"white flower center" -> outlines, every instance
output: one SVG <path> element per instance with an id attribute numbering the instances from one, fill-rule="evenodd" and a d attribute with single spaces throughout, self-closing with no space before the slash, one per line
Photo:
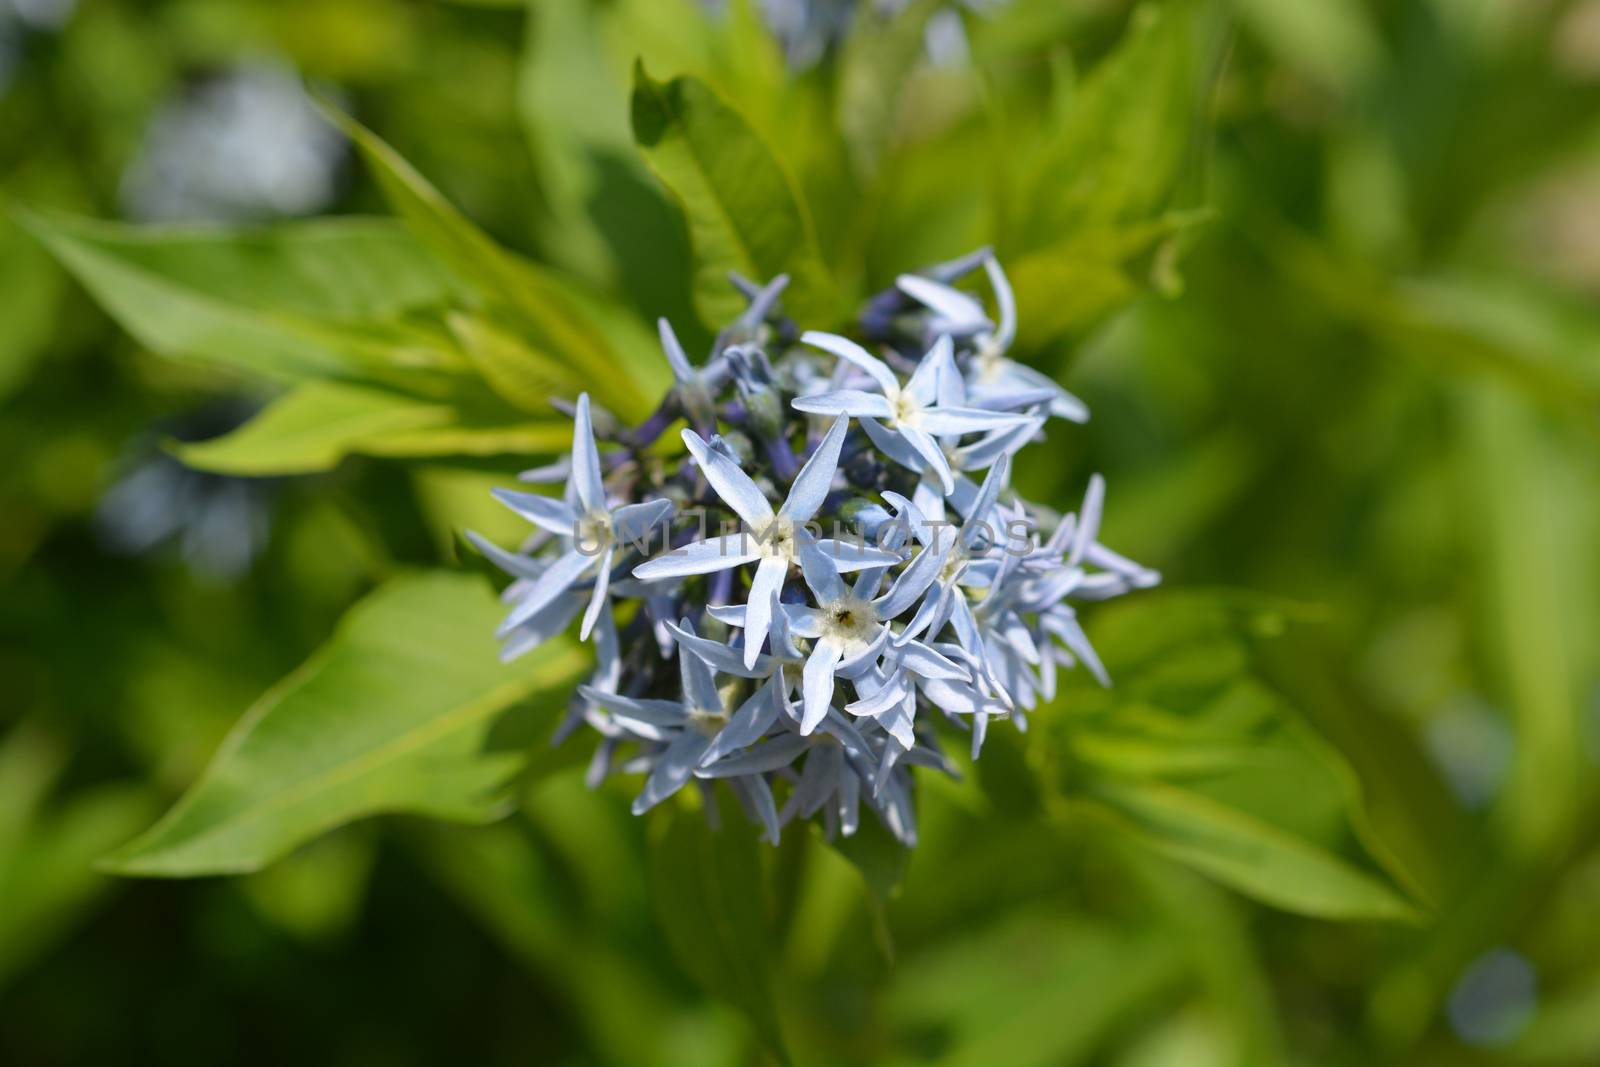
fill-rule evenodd
<path id="1" fill-rule="evenodd" d="M 823 637 L 832 639 L 848 647 L 863 646 L 872 640 L 879 622 L 877 613 L 871 602 L 853 595 L 848 595 L 828 604 L 822 611 L 821 630 Z"/>
<path id="2" fill-rule="evenodd" d="M 937 583 L 947 585 L 954 582 L 967 559 L 965 548 L 958 538 L 943 566 L 937 579 Z"/>
<path id="3" fill-rule="evenodd" d="M 758 550 L 766 557 L 782 559 L 791 562 L 796 562 L 798 557 L 798 547 L 796 541 L 796 524 L 790 519 L 783 516 L 775 516 L 764 528 L 755 530 L 753 535 L 756 541 Z"/>
<path id="4" fill-rule="evenodd" d="M 921 405 L 910 395 L 903 390 L 890 397 L 891 413 L 890 422 L 895 425 L 903 423 L 915 425 L 922 411 Z"/>
<path id="5" fill-rule="evenodd" d="M 586 549 L 598 551 L 611 543 L 613 536 L 611 516 L 607 513 L 598 510 L 579 517 L 574 527 L 574 538 L 577 543 Z"/>

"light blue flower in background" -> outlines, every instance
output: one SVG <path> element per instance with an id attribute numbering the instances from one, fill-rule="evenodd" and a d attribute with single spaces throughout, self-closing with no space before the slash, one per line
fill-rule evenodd
<path id="1" fill-rule="evenodd" d="M 1015 340 L 1017 316 L 1014 292 L 998 261 L 990 254 L 984 258 L 983 265 L 994 292 L 999 312 L 998 328 L 990 320 L 982 305 L 968 294 L 942 282 L 914 274 L 902 274 L 895 283 L 904 292 L 936 313 L 935 327 L 960 336 L 971 336 L 976 355 L 967 374 L 970 402 L 980 406 L 1008 408 L 1016 405 L 1018 396 L 1047 394 L 1050 414 L 1075 422 L 1086 422 L 1090 414 L 1086 405 L 1049 377 L 1006 356 Z"/>

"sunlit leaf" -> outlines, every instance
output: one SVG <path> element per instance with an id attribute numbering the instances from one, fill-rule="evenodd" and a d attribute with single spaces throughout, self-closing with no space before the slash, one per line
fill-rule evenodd
<path id="1" fill-rule="evenodd" d="M 652 352 L 618 350 L 611 335 L 596 322 L 576 296 L 573 283 L 505 249 L 476 226 L 391 147 L 367 128 L 330 106 L 324 110 L 354 142 L 397 213 L 419 240 L 488 299 L 505 307 L 530 334 L 525 342 L 538 348 L 549 361 L 567 370 L 566 390 L 590 389 L 599 401 L 621 414 L 636 418 L 647 412 L 668 380 L 666 369 Z"/>
<path id="2" fill-rule="evenodd" d="M 552 389 L 566 381 L 567 370 L 529 347 L 513 334 L 483 319 L 457 314 L 450 318 L 450 327 L 476 369 L 493 390 L 507 401 L 527 411 L 549 412 Z"/>
<path id="3" fill-rule="evenodd" d="M 443 305 L 456 297 L 461 288 L 402 228 L 383 220 L 341 219 L 285 224 L 265 229 L 140 228 L 64 216 L 29 214 L 20 218 L 127 331 L 149 349 L 170 357 L 280 381 L 339 375 L 369 376 L 393 373 L 397 369 L 450 363 L 452 356 L 431 345 L 426 336 L 381 329 L 413 308 Z"/>
<path id="4" fill-rule="evenodd" d="M 206 471 L 243 476 L 293 475 L 331 469 L 347 456 L 358 454 L 391 457 L 425 457 L 455 455 L 537 455 L 562 450 L 570 441 L 570 423 L 560 415 L 536 421 L 503 414 L 487 421 L 441 400 L 420 398 L 380 388 L 329 381 L 310 381 L 294 387 L 237 429 L 217 438 L 171 445 L 173 452 L 186 464 Z"/>
<path id="5" fill-rule="evenodd" d="M 829 325 L 837 318 L 838 304 L 833 282 L 820 257 L 810 219 L 788 175 L 742 117 L 697 78 L 681 77 L 665 83 L 655 82 L 641 66 L 636 68 L 631 108 L 634 136 L 649 165 L 683 206 L 695 251 L 695 301 L 706 324 L 720 324 L 734 319 L 746 304 L 727 279 L 731 270 L 762 283 L 784 272 L 791 278 L 783 305 L 798 320 Z"/>
<path id="6" fill-rule="evenodd" d="M 1119 47 L 1072 90 L 1063 122 L 1042 141 L 999 207 L 1006 222 L 1002 232 L 1001 251 L 1013 257 L 1093 228 L 1150 217 L 1168 205 L 1189 149 L 1195 96 L 1192 81 L 1197 44 L 1185 4 L 1164 10 L 1142 8 Z"/>
<path id="7" fill-rule="evenodd" d="M 1085 231 L 1020 256 L 1006 266 L 1021 312 L 1018 329 L 1019 343 L 1025 348 L 1039 348 L 1066 333 L 1085 328 L 1127 302 L 1148 284 L 1138 273 L 1138 260 L 1152 252 L 1160 243 L 1201 223 L 1206 216 L 1195 212 L 1173 212 L 1144 221 Z"/>
<path id="8" fill-rule="evenodd" d="M 333 827 L 380 812 L 407 812 L 466 821 L 484 821 L 504 811 L 505 788 L 525 762 L 525 749 L 496 727 L 509 712 L 542 692 L 570 683 L 586 659 L 582 650 L 565 641 L 552 641 L 535 654 L 509 665 L 498 663 L 493 633 L 504 612 L 486 585 L 473 576 L 436 572 L 397 578 L 355 606 L 323 649 L 256 703 L 238 723 L 201 778 L 155 826 L 104 861 L 105 868 L 122 874 L 172 877 L 253 871 Z M 544 700 L 546 712 L 565 699 L 553 694 Z"/>
<path id="9" fill-rule="evenodd" d="M 293 388 L 239 428 L 218 438 L 175 445 L 173 451 L 187 464 L 202 469 L 233 475 L 271 475 L 304 473 L 331 468 L 346 455 L 360 450 L 362 443 L 398 431 L 418 430 L 450 424 L 455 414 L 451 406 L 374 388 L 329 381 L 310 381 Z"/>

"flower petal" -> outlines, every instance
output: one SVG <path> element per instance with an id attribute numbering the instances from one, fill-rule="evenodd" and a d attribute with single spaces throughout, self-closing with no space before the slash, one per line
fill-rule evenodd
<path id="1" fill-rule="evenodd" d="M 937 314 L 959 332 L 969 332 L 987 327 L 991 324 L 982 305 L 971 296 L 952 287 L 927 278 L 912 274 L 901 274 L 896 279 L 897 288 Z"/>
<path id="2" fill-rule="evenodd" d="M 1015 297 L 1009 281 L 996 258 L 991 254 L 984 260 L 984 268 L 994 292 L 999 313 L 998 332 L 995 337 L 995 342 L 1001 351 L 1009 350 L 1014 340 L 1017 326 L 1017 314 Z"/>
<path id="3" fill-rule="evenodd" d="M 897 669 L 876 691 L 845 706 L 845 710 L 853 715 L 869 717 L 879 715 L 911 695 L 912 690 L 903 670 Z M 856 683 L 859 689 L 865 677 Z"/>
<path id="4" fill-rule="evenodd" d="M 788 561 L 779 557 L 769 556 L 761 559 L 754 576 L 748 598 L 744 634 L 744 662 L 747 667 L 752 667 L 760 654 L 770 627 L 773 608 L 789 568 Z"/>
<path id="5" fill-rule="evenodd" d="M 796 476 L 778 513 L 798 523 L 802 523 L 812 518 L 822 506 L 836 472 L 840 453 L 848 427 L 848 416 L 841 415 L 835 421 L 823 439 Z"/>
<path id="6" fill-rule="evenodd" d="M 815 542 L 817 549 L 832 560 L 837 571 L 842 574 L 870 567 L 891 566 L 902 561 L 899 553 L 847 540 L 835 539 L 824 539 Z"/>
<path id="7" fill-rule="evenodd" d="M 852 389 L 840 389 L 793 399 L 791 406 L 796 410 L 809 414 L 822 415 L 887 418 L 891 415 L 893 409 L 888 399 L 880 395 Z"/>
<path id="8" fill-rule="evenodd" d="M 674 506 L 671 500 L 657 499 L 623 506 L 612 512 L 613 535 L 618 541 L 634 543 L 636 548 L 641 545 L 646 552 L 651 547 L 647 535 L 673 512 Z"/>
<path id="9" fill-rule="evenodd" d="M 953 344 L 948 334 L 940 334 L 929 351 L 925 354 L 906 385 L 905 393 L 925 407 L 933 405 L 938 401 L 940 387 L 947 374 L 956 380 L 960 380 L 953 361 Z"/>
<path id="10" fill-rule="evenodd" d="M 505 550 L 472 530 L 467 530 L 464 535 L 472 545 L 488 559 L 505 572 L 515 577 L 529 581 L 536 581 L 547 567 L 542 561 L 529 556 Z"/>
<path id="11" fill-rule="evenodd" d="M 607 591 L 614 550 L 614 546 L 608 545 L 600 558 L 594 588 L 580 627 L 580 641 L 587 641 L 596 622 L 607 603 Z"/>
<path id="12" fill-rule="evenodd" d="M 687 649 L 680 648 L 678 657 L 682 698 L 685 707 L 694 712 L 720 714 L 725 710 L 712 669 L 706 660 Z"/>
<path id="13" fill-rule="evenodd" d="M 914 471 L 922 471 L 927 465 L 919 452 L 898 433 L 871 417 L 861 417 L 859 422 L 875 446 L 893 461 Z"/>
<path id="14" fill-rule="evenodd" d="M 695 774 L 703 778 L 714 778 L 763 773 L 788 766 L 800 755 L 813 746 L 811 742 L 798 734 L 783 733 L 762 742 L 737 755 L 728 757 L 698 769 Z"/>
<path id="15" fill-rule="evenodd" d="M 543 495 L 500 488 L 490 490 L 493 496 L 518 514 L 542 529 L 561 536 L 572 536 L 576 522 L 576 516 L 572 508 L 563 500 Z"/>
<path id="16" fill-rule="evenodd" d="M 587 392 L 579 394 L 574 417 L 572 484 L 585 512 L 606 511 L 606 495 L 601 476 L 598 452 L 593 432 L 589 398 Z"/>
<path id="17" fill-rule="evenodd" d="M 693 381 L 694 371 L 668 319 L 662 316 L 658 321 L 658 332 L 662 347 L 675 379 L 679 384 Z"/>
<path id="18" fill-rule="evenodd" d="M 919 641 L 909 641 L 895 650 L 894 658 L 907 669 L 921 677 L 931 679 L 969 681 L 972 674 L 965 668 Z"/>
<path id="19" fill-rule="evenodd" d="M 949 545 L 942 548 L 924 548 L 896 578 L 888 591 L 873 604 L 880 618 L 887 621 L 897 618 L 915 604 L 938 578 L 949 554 Z"/>
<path id="20" fill-rule="evenodd" d="M 719 449 L 714 449 L 692 430 L 686 429 L 682 431 L 682 438 L 710 484 L 722 499 L 753 529 L 765 529 L 774 516 L 770 503 L 758 487 L 733 459 Z"/>
<path id="21" fill-rule="evenodd" d="M 928 432 L 920 428 L 902 422 L 898 427 L 898 432 L 916 451 L 923 460 L 929 470 L 938 477 L 946 495 L 954 490 L 954 476 L 943 450 Z"/>
<path id="22" fill-rule="evenodd" d="M 859 367 L 874 379 L 887 396 L 895 395 L 901 390 L 899 380 L 888 366 L 857 343 L 841 336 L 817 331 L 808 331 L 802 335 L 801 342 L 824 350 Z"/>
<path id="23" fill-rule="evenodd" d="M 505 642 L 500 653 L 501 662 L 509 662 L 528 652 L 566 630 L 579 611 L 583 601 L 578 595 L 567 593 L 558 596 L 538 612 L 522 621 L 503 635 Z"/>
<path id="24" fill-rule="evenodd" d="M 776 722 L 779 711 L 779 699 L 775 692 L 776 681 L 760 688 L 746 700 L 712 741 L 701 761 L 701 766 L 708 766 L 729 753 L 748 748 L 763 738 Z"/>
<path id="25" fill-rule="evenodd" d="M 823 553 L 816 543 L 806 540 L 799 543 L 800 562 L 805 583 L 820 602 L 825 603 L 837 600 L 846 595 L 847 590 L 836 565 L 831 557 Z"/>
<path id="26" fill-rule="evenodd" d="M 700 757 L 708 743 L 708 739 L 696 731 L 688 730 L 674 740 L 660 756 L 641 793 L 632 803 L 632 812 L 636 815 L 642 814 L 676 792 L 692 777 Z"/>
<path id="27" fill-rule="evenodd" d="M 498 634 L 502 637 L 541 611 L 567 589 L 596 562 L 596 558 L 573 549 L 559 557 L 544 570 L 518 602 L 499 629 Z"/>
<path id="28" fill-rule="evenodd" d="M 1104 499 L 1105 485 L 1104 480 L 1098 473 L 1091 477 L 1074 533 L 1071 547 L 1066 561 L 1069 566 L 1076 566 L 1083 558 L 1088 548 L 1097 538 Z"/>
<path id="29" fill-rule="evenodd" d="M 992 544 L 999 534 L 991 524 L 985 532 L 983 524 L 989 524 L 991 513 L 1009 474 L 1009 459 L 1002 455 L 990 469 L 969 512 L 962 529 L 961 539 L 963 546 L 969 549 L 980 548 L 980 540 L 987 532 L 987 539 Z"/>
<path id="30" fill-rule="evenodd" d="M 818 640 L 803 668 L 803 707 L 801 723 L 801 735 L 810 735 L 826 715 L 830 706 L 835 684 L 834 671 L 842 655 L 842 650 L 836 642 L 829 640 Z"/>
<path id="31" fill-rule="evenodd" d="M 916 425 L 921 429 L 936 435 L 957 435 L 986 431 L 1025 424 L 1030 420 L 1030 416 L 968 407 L 933 407 L 922 410 L 916 417 Z"/>
<path id="32" fill-rule="evenodd" d="M 670 553 L 653 558 L 635 567 L 632 573 L 636 578 L 647 581 L 711 573 L 740 565 L 759 558 L 760 553 L 749 548 L 750 540 L 744 533 L 736 535 L 718 536 L 691 543 Z"/>
<path id="33" fill-rule="evenodd" d="M 751 816 L 760 822 L 764 829 L 769 843 L 775 846 L 780 842 L 780 825 L 777 811 L 771 790 L 763 776 L 754 774 L 732 777 L 729 783 Z"/>
<path id="34" fill-rule="evenodd" d="M 710 640 L 669 621 L 665 625 L 680 648 L 680 655 L 691 654 L 703 660 L 714 669 L 722 673 L 751 678 L 765 678 L 772 671 L 769 657 L 759 657 L 753 666 L 747 668 L 740 653 L 722 642 Z"/>

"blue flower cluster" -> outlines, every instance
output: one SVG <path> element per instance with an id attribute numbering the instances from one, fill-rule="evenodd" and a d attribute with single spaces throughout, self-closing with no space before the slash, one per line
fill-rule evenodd
<path id="1" fill-rule="evenodd" d="M 1155 585 L 1159 576 L 1098 542 L 1104 483 L 1094 476 L 1079 512 L 1058 517 L 1019 498 L 1007 486 L 1013 455 L 1042 438 L 1051 417 L 1081 423 L 1088 410 L 1052 380 L 1010 359 L 1017 314 L 1008 280 L 991 254 L 981 253 L 910 276 L 868 303 L 859 333 L 877 352 L 843 335 L 799 331 L 781 312 L 782 277 L 763 287 L 736 278 L 750 308 L 720 335 L 704 365 L 692 364 L 665 320 L 660 334 L 676 385 L 655 415 L 636 429 L 595 417 L 587 396 L 577 398 L 571 456 L 522 478 L 566 487 L 562 496 L 503 489 L 496 496 L 539 529 L 517 553 L 473 536 L 475 545 L 515 579 L 505 592 L 504 657 L 519 656 L 581 619 L 580 636 L 596 645 L 598 668 L 577 692 L 559 738 L 585 723 L 601 737 L 589 774 L 593 784 L 618 771 L 646 776 L 632 810 L 641 814 L 689 784 L 725 779 L 773 843 L 790 820 L 819 817 L 827 833 L 854 834 L 864 804 L 903 842 L 916 842 L 911 766 L 953 770 L 938 746 L 937 720 L 967 732 L 976 759 L 991 720 L 1008 719 L 1025 729 L 1027 713 L 1055 695 L 1057 670 L 1080 665 L 1107 682 L 1072 605 Z M 994 296 L 996 314 L 954 282 L 981 269 Z M 669 464 L 657 441 L 679 421 L 687 459 Z"/>

